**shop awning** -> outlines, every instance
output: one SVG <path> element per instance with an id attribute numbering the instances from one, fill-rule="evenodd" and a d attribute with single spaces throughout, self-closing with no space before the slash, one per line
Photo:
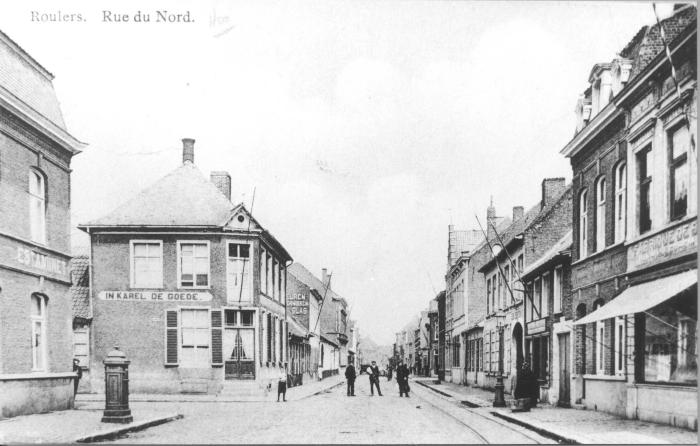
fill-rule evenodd
<path id="1" fill-rule="evenodd" d="M 608 303 L 582 318 L 574 322 L 576 326 L 623 315 L 643 312 L 658 305 L 697 284 L 697 268 L 692 270 L 676 274 L 630 287 Z"/>
<path id="2" fill-rule="evenodd" d="M 301 326 L 297 321 L 290 317 L 287 320 L 289 333 L 294 336 L 301 338 L 306 338 L 308 335 L 308 330 Z"/>

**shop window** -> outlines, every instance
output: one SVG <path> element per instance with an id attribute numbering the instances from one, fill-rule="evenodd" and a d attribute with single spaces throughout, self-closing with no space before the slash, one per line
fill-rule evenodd
<path id="1" fill-rule="evenodd" d="M 179 287 L 186 288 L 209 288 L 210 266 L 210 251 L 208 242 L 199 242 L 195 243 L 185 242 L 178 242 L 178 248 L 179 252 L 178 261 L 179 265 L 178 274 L 178 281 Z"/>
<path id="2" fill-rule="evenodd" d="M 44 176 L 39 172 L 35 170 L 30 170 L 29 175 L 29 199 L 30 233 L 31 240 L 42 244 L 46 243 L 46 186 Z"/>
<path id="3" fill-rule="evenodd" d="M 47 347 L 47 297 L 34 293 L 31 297 L 31 309 L 30 313 L 32 332 L 32 371 L 47 371 L 47 358 L 48 354 Z"/>
<path id="4" fill-rule="evenodd" d="M 74 359 L 78 359 L 80 367 L 87 368 L 89 365 L 89 326 L 74 327 L 73 334 L 73 355 Z"/>
<path id="5" fill-rule="evenodd" d="M 627 195 L 627 177 L 626 164 L 621 162 L 615 169 L 614 183 L 615 189 L 614 215 L 615 221 L 614 227 L 615 235 L 615 242 L 618 243 L 624 241 L 626 236 L 626 217 Z"/>
<path id="6" fill-rule="evenodd" d="M 615 371 L 615 375 L 621 376 L 624 375 L 625 367 L 625 343 L 626 337 L 625 316 L 619 316 L 615 318 L 614 335 L 614 353 L 613 355 L 615 363 L 614 367 Z"/>
<path id="7" fill-rule="evenodd" d="M 557 266 L 554 271 L 553 282 L 553 311 L 552 309 L 553 314 L 559 314 L 562 310 L 562 266 Z"/>
<path id="8" fill-rule="evenodd" d="M 648 147 L 636 154 L 639 190 L 639 201 L 638 223 L 639 233 L 642 234 L 650 230 L 652 225 L 651 214 L 651 190 L 652 178 L 650 170 L 651 164 L 651 147 Z"/>
<path id="9" fill-rule="evenodd" d="M 644 378 L 646 382 L 670 383 L 697 386 L 697 341 L 696 337 L 697 321 L 697 288 L 682 294 L 646 312 L 644 316 L 645 320 L 644 341 Z"/>
<path id="10" fill-rule="evenodd" d="M 588 242 L 587 238 L 588 230 L 587 201 L 587 190 L 584 189 L 579 196 L 579 235 L 578 239 L 579 243 L 579 259 L 585 258 L 587 255 L 587 246 Z"/>
<path id="11" fill-rule="evenodd" d="M 596 233 L 595 237 L 596 245 L 596 251 L 602 251 L 605 247 L 605 235 L 606 203 L 606 182 L 605 177 L 601 177 L 597 182 L 596 187 Z"/>
<path id="12" fill-rule="evenodd" d="M 181 341 L 182 367 L 207 367 L 210 365 L 209 350 L 210 336 L 209 313 L 209 309 L 181 309 L 180 321 L 181 325 Z"/>
<path id="13" fill-rule="evenodd" d="M 162 241 L 135 241 L 131 240 L 131 288 L 163 288 L 163 272 Z"/>
<path id="14" fill-rule="evenodd" d="M 670 215 L 672 220 L 678 219 L 684 217 L 687 213 L 688 197 L 689 171 L 687 159 L 689 136 L 687 127 L 684 123 L 671 131 L 668 136 L 670 161 L 669 163 L 670 187 Z"/>

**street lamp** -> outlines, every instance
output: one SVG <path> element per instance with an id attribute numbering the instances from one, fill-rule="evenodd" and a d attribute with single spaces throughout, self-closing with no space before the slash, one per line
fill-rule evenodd
<path id="1" fill-rule="evenodd" d="M 503 373 L 504 373 L 503 367 L 504 345 L 505 314 L 498 314 L 495 316 L 499 337 L 499 348 L 497 381 L 495 387 L 495 394 L 493 403 L 493 407 L 506 407 L 504 393 Z"/>

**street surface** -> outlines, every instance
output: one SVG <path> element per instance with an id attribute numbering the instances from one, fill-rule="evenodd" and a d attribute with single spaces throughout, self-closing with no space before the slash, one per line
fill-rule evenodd
<path id="1" fill-rule="evenodd" d="M 184 419 L 157 426 L 116 439 L 114 443 L 463 443 L 469 444 L 492 443 L 525 443 L 552 442 L 528 431 L 524 433 L 522 428 L 492 421 L 467 409 L 449 403 L 431 391 L 413 383 L 410 398 L 399 398 L 396 382 L 381 380 L 383 396 L 370 396 L 368 378 L 362 375 L 356 382 L 356 397 L 346 397 L 345 384 L 320 394 L 298 401 L 282 403 L 257 402 L 203 403 L 130 403 L 133 409 L 157 405 L 159 410 L 184 414 Z M 448 411 L 457 411 L 459 420 L 445 412 L 445 404 L 450 404 Z"/>

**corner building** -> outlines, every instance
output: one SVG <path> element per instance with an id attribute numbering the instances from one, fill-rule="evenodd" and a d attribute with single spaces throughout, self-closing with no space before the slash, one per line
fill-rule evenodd
<path id="1" fill-rule="evenodd" d="M 253 218 L 243 204 L 233 205 L 230 200 L 231 177 L 225 172 L 212 172 L 210 181 L 194 165 L 194 140 L 183 139 L 183 165 L 109 214 L 79 227 L 90 235 L 91 296 L 93 309 L 90 337 L 89 368 L 101 370 L 104 356 L 117 345 L 130 361 L 130 391 L 138 393 L 215 393 L 229 389 L 235 391 L 237 381 L 263 387 L 285 375 L 288 336 L 285 316 L 286 294 L 286 266 L 292 259 L 283 246 Z M 104 392 L 104 380 L 92 379 L 92 392 Z"/>
<path id="2" fill-rule="evenodd" d="M 72 333 L 71 329 L 70 264 L 70 166 L 72 158 L 85 146 L 68 133 L 52 83 L 53 75 L 6 35 L 0 31 L 0 418 L 73 408 Z"/>

